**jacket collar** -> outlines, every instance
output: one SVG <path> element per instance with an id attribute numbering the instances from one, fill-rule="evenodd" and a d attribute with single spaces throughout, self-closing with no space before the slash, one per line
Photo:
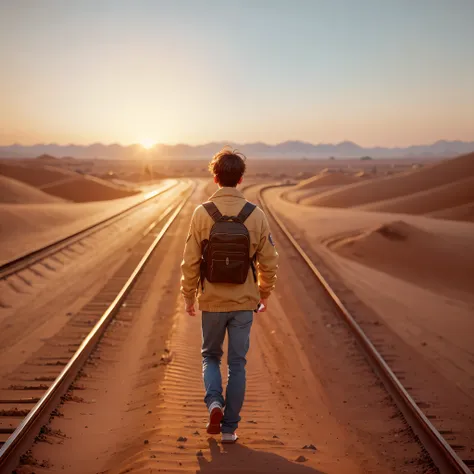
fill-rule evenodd
<path id="1" fill-rule="evenodd" d="M 223 197 L 235 197 L 243 199 L 245 199 L 244 195 L 236 188 L 232 187 L 224 187 L 219 189 L 208 199 L 212 200 Z"/>

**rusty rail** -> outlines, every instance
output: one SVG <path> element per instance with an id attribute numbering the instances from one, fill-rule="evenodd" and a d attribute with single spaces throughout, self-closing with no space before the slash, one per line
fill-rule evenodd
<path id="1" fill-rule="evenodd" d="M 265 203 L 263 195 L 266 190 L 279 187 L 277 184 L 261 188 L 257 194 L 262 207 L 266 214 L 271 216 L 285 236 L 289 240 L 318 280 L 337 308 L 340 314 L 354 335 L 373 369 L 380 379 L 416 435 L 442 474 L 472 474 L 471 470 L 456 453 L 419 407 L 364 332 L 307 254 L 292 235 L 279 216 Z"/>

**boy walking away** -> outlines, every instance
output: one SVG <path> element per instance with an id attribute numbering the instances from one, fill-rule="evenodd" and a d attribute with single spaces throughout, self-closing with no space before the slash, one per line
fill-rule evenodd
<path id="1" fill-rule="evenodd" d="M 195 209 L 186 241 L 182 266 L 181 291 L 185 300 L 186 312 L 191 316 L 196 316 L 195 301 L 197 295 L 202 317 L 202 360 L 205 391 L 205 402 L 209 411 L 209 422 L 206 429 L 209 434 L 222 434 L 222 443 L 234 443 L 237 439 L 236 429 L 240 420 L 240 412 L 244 401 L 246 382 L 246 357 L 249 347 L 250 332 L 254 312 L 264 313 L 268 307 L 268 299 L 275 286 L 278 263 L 278 255 L 273 242 L 267 220 L 262 210 L 245 200 L 244 196 L 235 187 L 242 182 L 246 166 L 244 156 L 225 147 L 210 162 L 209 168 L 219 188 L 208 201 Z M 220 367 L 223 350 L 223 343 L 226 331 L 228 335 L 228 383 L 224 400 L 223 394 Z"/>

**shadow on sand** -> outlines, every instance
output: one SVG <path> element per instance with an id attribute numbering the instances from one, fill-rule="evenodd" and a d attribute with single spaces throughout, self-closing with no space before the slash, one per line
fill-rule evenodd
<path id="1" fill-rule="evenodd" d="M 196 473 L 203 474 L 211 473 L 240 474 L 247 474 L 251 473 L 260 474 L 268 473 L 289 474 L 324 474 L 323 472 L 301 464 L 292 462 L 282 457 L 272 453 L 254 450 L 240 444 L 228 445 L 223 449 L 214 439 L 210 439 L 209 444 L 211 455 L 210 461 L 202 457 L 198 458 L 200 468 Z"/>

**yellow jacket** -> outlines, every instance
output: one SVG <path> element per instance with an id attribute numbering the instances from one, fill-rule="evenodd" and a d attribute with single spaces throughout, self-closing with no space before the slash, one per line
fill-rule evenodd
<path id="1" fill-rule="evenodd" d="M 256 309 L 260 298 L 268 298 L 275 286 L 278 263 L 278 254 L 273 243 L 268 222 L 263 211 L 257 207 L 247 219 L 245 223 L 250 235 L 250 257 L 256 255 L 258 282 L 255 282 L 251 268 L 245 284 L 211 283 L 205 279 L 203 292 L 199 283 L 201 255 L 201 242 L 209 237 L 214 222 L 202 205 L 195 209 L 186 241 L 182 265 L 181 291 L 187 303 L 193 303 L 198 293 L 199 309 L 203 311 L 216 312 L 224 312 Z M 244 206 L 246 201 L 242 193 L 235 188 L 225 187 L 215 192 L 209 199 L 214 203 L 223 215 L 236 216 Z"/>

